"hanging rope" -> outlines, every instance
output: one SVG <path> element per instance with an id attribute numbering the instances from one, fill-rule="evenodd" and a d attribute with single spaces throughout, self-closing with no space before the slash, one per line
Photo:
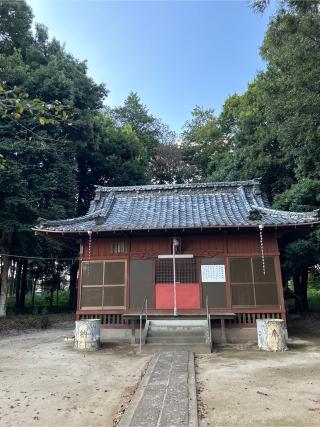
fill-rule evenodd
<path id="1" fill-rule="evenodd" d="M 266 273 L 265 262 L 264 249 L 263 234 L 262 232 L 264 227 L 261 223 L 259 226 L 260 242 L 261 253 L 262 265 L 262 269 L 264 276 Z"/>
<path id="2" fill-rule="evenodd" d="M 87 269 L 88 273 L 88 277 L 90 273 L 90 264 L 91 256 L 92 240 L 92 232 L 91 230 L 89 231 L 88 232 L 89 239 L 88 244 L 88 271 Z"/>

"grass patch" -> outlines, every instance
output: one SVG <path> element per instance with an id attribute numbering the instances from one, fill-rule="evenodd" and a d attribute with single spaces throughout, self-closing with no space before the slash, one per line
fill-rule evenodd
<path id="1" fill-rule="evenodd" d="M 37 315 L 28 314 L 22 315 L 23 314 L 15 315 L 9 315 L 4 318 L 0 318 L 0 335 L 8 335 L 14 332 L 20 332 L 28 330 L 37 330 L 46 329 L 51 327 L 62 322 L 73 321 L 75 320 L 75 315 L 70 313 L 61 313 L 50 314 L 45 311 Z"/>
<path id="2" fill-rule="evenodd" d="M 9 316 L 5 318 L 0 318 L 0 334 L 5 334 L 11 331 L 18 331 L 38 329 L 44 329 L 48 328 L 50 324 L 48 316 L 45 317 L 40 315 L 34 316 L 36 315 L 16 315 L 13 317 Z"/>

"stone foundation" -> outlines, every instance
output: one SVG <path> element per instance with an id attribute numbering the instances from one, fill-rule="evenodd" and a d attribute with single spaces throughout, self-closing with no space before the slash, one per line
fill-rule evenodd
<path id="1" fill-rule="evenodd" d="M 226 335 L 228 344 L 236 344 L 241 343 L 252 342 L 257 343 L 257 331 L 255 327 L 249 328 L 226 328 Z M 127 328 L 105 328 L 101 327 L 101 342 L 106 342 L 111 341 L 116 342 L 131 343 L 131 329 Z M 213 328 L 212 331 L 213 347 L 214 343 L 221 344 L 221 332 L 220 328 Z M 138 344 L 139 336 L 139 327 L 136 330 L 136 341 Z"/>
<path id="2" fill-rule="evenodd" d="M 226 328 L 226 336 L 228 344 L 235 344 L 242 343 L 253 342 L 257 343 L 257 333 L 256 328 L 242 328 L 238 327 L 236 328 Z M 214 343 L 221 344 L 221 332 L 220 328 L 212 328 L 212 333 L 213 347 Z"/>
<path id="3" fill-rule="evenodd" d="M 130 343 L 131 341 L 131 328 L 104 328 L 102 327 L 100 331 L 100 341 L 103 343 L 113 341 L 111 342 L 116 342 L 116 341 L 124 343 Z M 138 329 L 137 331 L 136 329 L 136 337 L 138 337 L 139 333 Z"/>

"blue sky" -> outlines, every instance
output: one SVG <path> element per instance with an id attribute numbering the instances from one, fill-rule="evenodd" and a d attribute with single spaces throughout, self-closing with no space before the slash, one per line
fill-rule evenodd
<path id="1" fill-rule="evenodd" d="M 105 104 L 113 106 L 122 104 L 130 90 L 136 91 L 152 113 L 160 118 L 178 133 L 185 121 L 190 118 L 190 112 L 197 105 L 215 109 L 216 113 L 220 113 L 224 100 L 231 94 L 244 92 L 248 84 L 259 70 L 263 69 L 264 65 L 258 54 L 269 19 L 268 14 L 262 16 L 252 13 L 245 1 L 104 1 L 27 0 L 33 10 L 37 22 L 44 23 L 49 29 L 49 34 L 66 44 L 66 49 L 79 59 L 88 61 L 89 74 L 97 82 L 105 82 L 110 92 Z"/>

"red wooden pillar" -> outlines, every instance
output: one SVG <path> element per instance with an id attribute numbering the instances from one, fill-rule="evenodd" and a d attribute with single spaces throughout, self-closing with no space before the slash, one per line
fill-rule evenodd
<path id="1" fill-rule="evenodd" d="M 232 304 L 231 287 L 230 274 L 228 248 L 228 235 L 226 232 L 224 235 L 224 244 L 225 258 L 224 256 L 225 264 L 226 284 L 226 297 L 227 309 L 231 309 Z"/>
<path id="2" fill-rule="evenodd" d="M 276 275 L 277 279 L 278 298 L 279 300 L 281 313 L 282 317 L 286 324 L 286 313 L 284 297 L 283 289 L 282 280 L 281 268 L 279 255 L 276 255 L 275 258 Z"/>

